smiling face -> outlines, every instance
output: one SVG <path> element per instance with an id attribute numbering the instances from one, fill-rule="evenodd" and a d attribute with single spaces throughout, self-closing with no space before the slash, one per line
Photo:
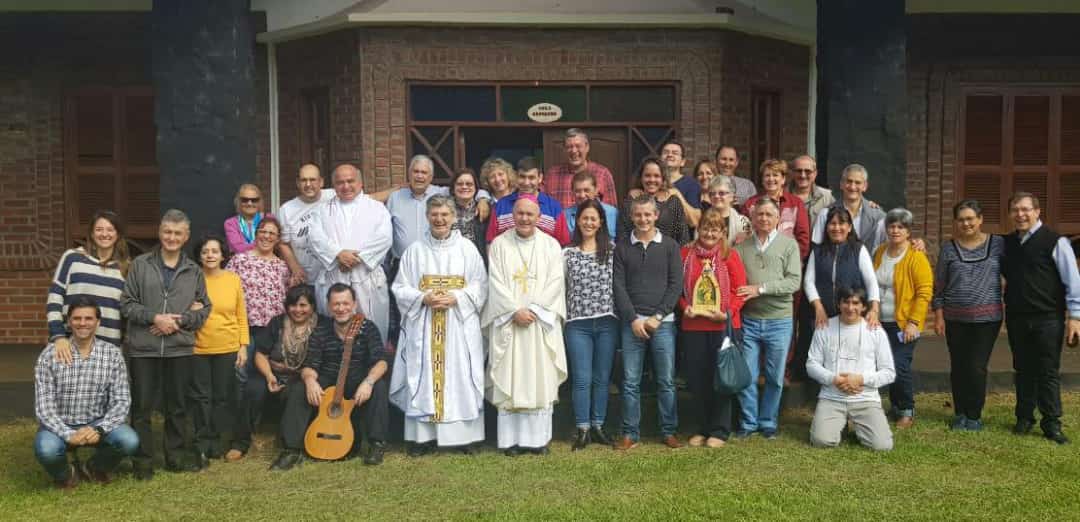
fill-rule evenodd
<path id="1" fill-rule="evenodd" d="M 533 194 L 537 194 L 543 178 L 543 176 L 539 169 L 535 168 L 520 172 L 519 172 L 517 177 L 518 183 L 518 191 L 522 193 Z"/>
<path id="2" fill-rule="evenodd" d="M 302 200 L 309 203 L 317 201 L 320 196 L 320 191 L 323 185 L 323 178 L 318 168 L 313 165 L 304 165 L 298 173 L 296 182 L 299 195 Z"/>
<path id="3" fill-rule="evenodd" d="M 734 201 L 734 193 L 726 187 L 720 186 L 709 190 L 707 194 L 709 201 L 713 208 L 723 211 L 731 208 Z"/>
<path id="4" fill-rule="evenodd" d="M 978 236 L 981 231 L 981 226 L 983 222 L 983 218 L 976 213 L 973 209 L 968 208 L 964 208 L 959 210 L 954 220 L 958 236 L 966 238 L 973 238 Z"/>
<path id="5" fill-rule="evenodd" d="M 332 181 L 334 189 L 337 196 L 341 201 L 348 202 L 353 200 L 360 194 L 363 189 L 363 184 L 358 170 L 348 165 L 343 165 L 334 170 Z"/>
<path id="6" fill-rule="evenodd" d="M 647 162 L 641 172 L 640 179 L 643 190 L 646 194 L 654 195 L 664 188 L 664 176 L 659 165 L 653 162 Z"/>
<path id="7" fill-rule="evenodd" d="M 100 250 L 107 250 L 111 249 L 116 245 L 118 238 L 118 231 L 108 219 L 100 218 L 93 224 L 92 239 L 96 247 Z"/>
<path id="8" fill-rule="evenodd" d="M 280 230 L 276 223 L 268 221 L 263 221 L 260 225 L 257 231 L 255 244 L 258 251 L 263 254 L 272 254 L 279 242 L 280 238 Z"/>
<path id="9" fill-rule="evenodd" d="M 584 167 L 587 163 L 587 158 L 589 151 L 589 142 L 584 136 L 578 135 L 566 139 L 564 142 L 564 149 L 568 164 L 576 170 Z"/>
<path id="10" fill-rule="evenodd" d="M 573 183 L 573 191 L 575 199 L 575 203 L 579 204 L 587 200 L 596 199 L 597 195 L 597 189 L 594 183 L 589 179 L 578 181 Z"/>
<path id="11" fill-rule="evenodd" d="M 473 199 L 476 195 L 477 191 L 476 180 L 472 174 L 462 174 L 455 179 L 453 189 L 454 197 L 461 201 L 468 201 Z"/>
<path id="12" fill-rule="evenodd" d="M 341 324 L 349 322 L 355 313 L 356 308 L 356 304 L 351 292 L 345 291 L 330 293 L 328 301 L 328 307 L 335 322 Z"/>
<path id="13" fill-rule="evenodd" d="M 782 171 L 775 169 L 769 169 L 762 173 L 761 182 L 764 193 L 777 196 L 784 190 L 785 176 Z"/>
<path id="14" fill-rule="evenodd" d="M 844 200 L 849 203 L 854 203 L 861 200 L 868 187 L 868 183 L 865 174 L 859 171 L 848 171 L 843 178 L 841 188 Z"/>
<path id="15" fill-rule="evenodd" d="M 792 173 L 794 177 L 794 184 L 797 189 L 804 190 L 808 190 L 812 189 L 815 183 L 817 174 L 816 166 L 814 165 L 814 161 L 806 157 L 800 157 L 793 161 Z"/>
<path id="16" fill-rule="evenodd" d="M 513 217 L 516 231 L 519 236 L 525 238 L 531 237 L 535 233 L 536 223 L 539 217 L 540 211 L 539 206 L 531 200 L 527 199 L 518 199 L 513 206 Z"/>
<path id="17" fill-rule="evenodd" d="M 710 182 L 717 174 L 717 173 L 714 167 L 711 163 L 702 163 L 697 169 L 694 176 L 703 190 L 707 190 Z"/>
<path id="18" fill-rule="evenodd" d="M 216 240 L 208 240 L 203 245 L 199 253 L 199 261 L 204 270 L 209 271 L 219 269 L 223 260 L 222 245 Z"/>
<path id="19" fill-rule="evenodd" d="M 74 338 L 79 343 L 92 341 L 101 320 L 97 316 L 96 309 L 88 306 L 84 306 L 69 310 L 68 325 Z"/>
<path id="20" fill-rule="evenodd" d="M 852 224 L 842 218 L 840 214 L 836 214 L 827 224 L 827 233 L 830 241 L 837 244 L 844 243 L 852 230 Z"/>
<path id="21" fill-rule="evenodd" d="M 253 218 L 257 213 L 261 211 L 261 195 L 257 189 L 246 187 L 238 192 L 237 198 L 239 205 L 239 213 L 246 218 Z"/>
<path id="22" fill-rule="evenodd" d="M 159 239 L 162 251 L 170 255 L 179 253 L 183 246 L 190 237 L 190 227 L 188 223 L 168 222 L 162 222 L 159 227 Z"/>
<path id="23" fill-rule="evenodd" d="M 724 147 L 717 153 L 716 162 L 722 174 L 730 176 L 734 176 L 739 162 L 736 150 L 730 147 Z"/>
<path id="24" fill-rule="evenodd" d="M 488 175 L 488 183 L 493 193 L 499 195 L 504 194 L 511 190 L 509 174 L 504 170 L 500 168 L 497 168 L 490 171 Z"/>
<path id="25" fill-rule="evenodd" d="M 682 168 L 685 164 L 684 152 L 681 145 L 673 143 L 668 143 L 662 147 L 660 156 L 664 167 L 669 170 L 677 170 Z"/>
<path id="26" fill-rule="evenodd" d="M 290 319 L 295 323 L 299 324 L 303 324 L 312 318 L 314 311 L 314 307 L 312 303 L 308 301 L 307 296 L 301 296 L 295 303 L 287 306 L 286 309 Z"/>
<path id="27" fill-rule="evenodd" d="M 726 231 L 722 225 L 711 225 L 700 228 L 697 243 L 704 249 L 711 249 L 726 237 Z"/>
<path id="28" fill-rule="evenodd" d="M 427 217 L 429 224 L 429 229 L 433 237 L 437 239 L 446 239 L 450 234 L 451 230 L 456 218 L 456 213 L 448 206 L 440 205 L 430 208 L 427 212 Z"/>
<path id="29" fill-rule="evenodd" d="M 430 162 L 423 160 L 417 160 L 412 162 L 409 172 L 409 185 L 411 190 L 416 194 L 423 194 L 431 184 L 433 172 L 432 166 Z"/>
<path id="30" fill-rule="evenodd" d="M 907 243 L 910 238 L 910 230 L 901 223 L 895 222 L 887 225 L 886 230 L 886 234 L 888 242 L 894 245 L 899 245 Z"/>
<path id="31" fill-rule="evenodd" d="M 840 303 L 840 309 L 841 321 L 847 324 L 857 324 L 861 318 L 866 309 L 865 303 L 858 297 L 854 296 L 842 300 Z"/>
<path id="32" fill-rule="evenodd" d="M 1010 215 L 1013 220 L 1015 228 L 1022 234 L 1030 231 L 1035 224 L 1040 218 L 1041 212 L 1032 199 L 1028 197 L 1024 197 L 1013 201 L 1010 207 Z"/>
<path id="33" fill-rule="evenodd" d="M 753 217 L 752 221 L 755 232 L 761 235 L 767 235 L 776 229 L 779 222 L 779 213 L 777 207 L 772 204 L 757 204 L 753 210 Z"/>
<path id="34" fill-rule="evenodd" d="M 639 236 L 644 236 L 650 233 L 654 229 L 656 220 L 658 219 L 658 213 L 657 208 L 654 202 L 648 203 L 634 203 L 631 207 L 631 219 Z"/>
<path id="35" fill-rule="evenodd" d="M 591 239 L 595 237 L 601 225 L 601 217 L 595 208 L 585 208 L 577 218 L 576 222 L 576 226 L 581 235 L 582 239 Z"/>

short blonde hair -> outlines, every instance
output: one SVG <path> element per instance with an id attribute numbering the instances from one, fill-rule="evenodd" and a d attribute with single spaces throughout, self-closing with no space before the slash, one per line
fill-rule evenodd
<path id="1" fill-rule="evenodd" d="M 508 162 L 502 158 L 494 157 L 486 160 L 481 167 L 481 177 L 485 188 L 490 189 L 490 174 L 496 170 L 502 170 L 508 176 L 508 185 L 511 190 L 515 189 L 517 181 L 517 176 L 514 167 Z"/>

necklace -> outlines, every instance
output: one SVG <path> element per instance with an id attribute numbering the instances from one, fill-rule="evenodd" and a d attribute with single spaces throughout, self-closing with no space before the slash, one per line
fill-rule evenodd
<path id="1" fill-rule="evenodd" d="M 296 325 L 292 320 L 287 318 L 284 325 L 282 340 L 282 357 L 284 365 L 291 370 L 298 370 L 303 362 L 307 352 L 308 342 L 313 329 L 313 319 L 302 325 Z"/>
<path id="2" fill-rule="evenodd" d="M 525 262 L 525 258 L 521 250 L 520 243 L 524 241 L 515 235 L 515 249 L 522 264 L 521 268 L 513 274 L 513 279 L 520 284 L 523 293 L 528 293 L 528 276 L 535 257 L 535 241 L 531 241 L 529 261 Z"/>

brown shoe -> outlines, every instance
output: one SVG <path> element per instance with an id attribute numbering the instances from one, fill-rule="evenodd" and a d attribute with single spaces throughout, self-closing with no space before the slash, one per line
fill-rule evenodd
<path id="1" fill-rule="evenodd" d="M 898 429 L 907 429 L 912 427 L 914 423 L 913 417 L 909 416 L 904 416 L 897 419 L 895 426 Z"/>
<path id="2" fill-rule="evenodd" d="M 224 460 L 227 462 L 235 462 L 241 460 L 245 456 L 243 452 L 237 449 L 230 449 L 224 456 Z"/>
<path id="3" fill-rule="evenodd" d="M 725 446 L 726 442 L 722 439 L 714 437 L 709 437 L 705 442 L 705 446 L 709 448 L 721 448 Z"/>
<path id="4" fill-rule="evenodd" d="M 109 484 L 112 480 L 111 474 L 97 470 L 90 465 L 89 461 L 79 463 L 79 468 L 78 470 L 82 477 L 88 480 L 102 484 Z"/>
<path id="5" fill-rule="evenodd" d="M 701 447 L 705 445 L 706 441 L 706 437 L 702 435 L 694 435 L 688 439 L 688 445 L 692 447 Z"/>
<path id="6" fill-rule="evenodd" d="M 616 442 L 613 446 L 615 450 L 620 450 L 625 451 L 630 450 L 636 448 L 639 444 L 639 442 L 632 440 L 629 436 L 624 436 Z"/>
<path id="7" fill-rule="evenodd" d="M 54 481 L 55 488 L 65 491 L 71 491 L 78 485 L 79 479 L 79 472 L 74 465 L 69 465 L 68 476 L 65 480 L 58 480 Z"/>
<path id="8" fill-rule="evenodd" d="M 680 441 L 679 441 L 675 435 L 669 435 L 664 437 L 663 442 L 666 446 L 672 449 L 678 449 L 684 447 L 684 444 Z"/>

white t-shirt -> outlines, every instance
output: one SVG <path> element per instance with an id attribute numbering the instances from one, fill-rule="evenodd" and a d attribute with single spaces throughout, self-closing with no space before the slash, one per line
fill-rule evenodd
<path id="1" fill-rule="evenodd" d="M 336 192 L 332 189 L 321 189 L 320 198 L 317 202 L 308 203 L 298 198 L 291 199 L 280 207 L 276 215 L 282 225 L 281 238 L 283 242 L 288 243 L 293 250 L 298 262 L 304 270 L 307 282 L 313 284 L 322 269 L 322 265 L 309 249 L 309 227 L 315 215 L 314 210 L 322 203 L 334 197 Z"/>

